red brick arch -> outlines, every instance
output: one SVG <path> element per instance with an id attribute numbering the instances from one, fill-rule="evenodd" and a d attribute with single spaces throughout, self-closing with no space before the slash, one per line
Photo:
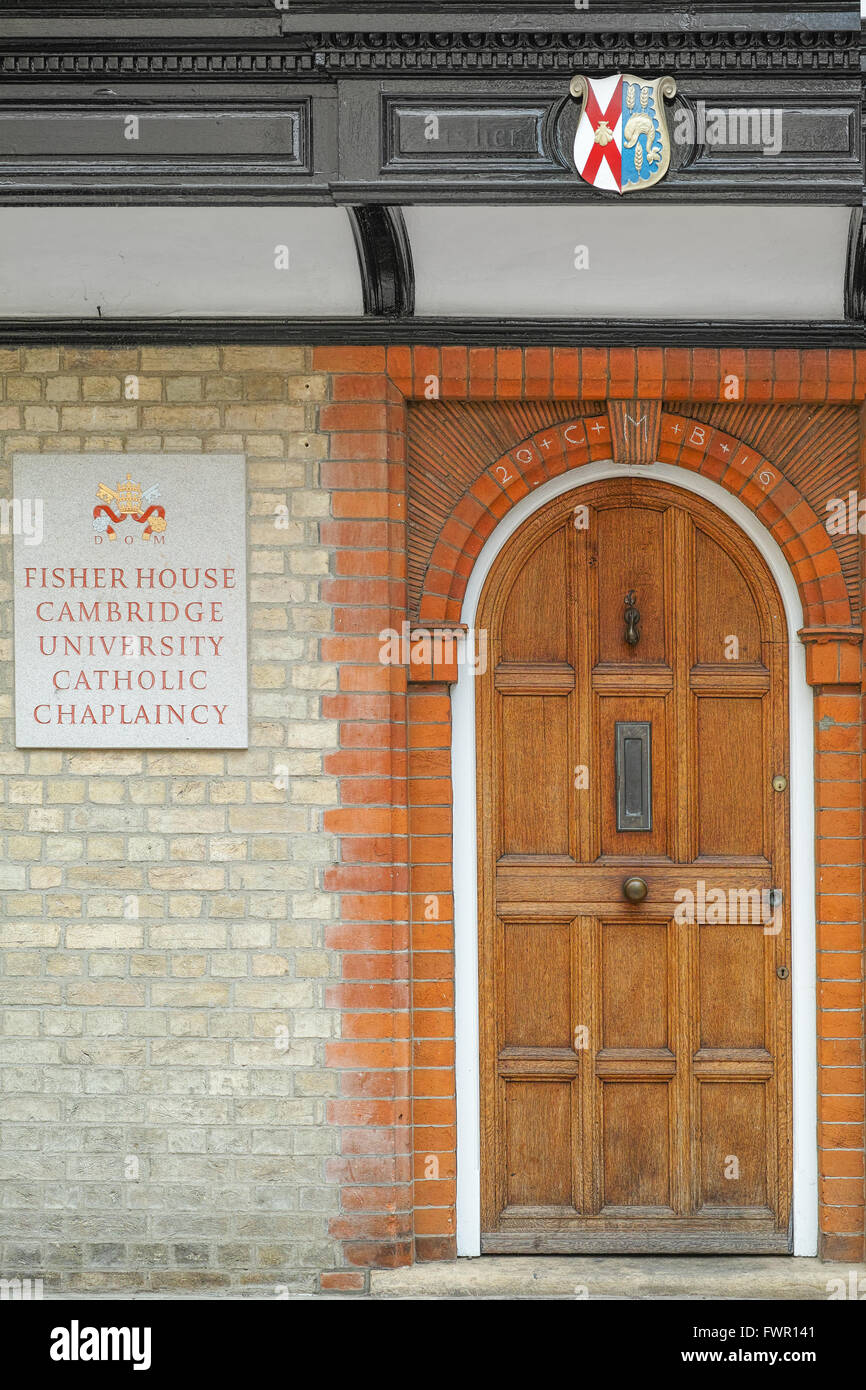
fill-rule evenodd
<path id="1" fill-rule="evenodd" d="M 656 459 L 705 475 L 739 498 L 768 529 L 786 556 L 802 598 L 805 628 L 848 628 L 852 621 L 849 597 L 839 559 L 827 529 L 800 490 L 787 479 L 779 467 L 739 439 L 693 418 L 663 411 Z M 532 435 L 486 467 L 459 500 L 443 526 L 426 571 L 419 610 L 420 623 L 458 622 L 468 580 L 478 554 L 499 521 L 516 503 L 546 481 L 589 462 L 612 458 L 611 418 L 606 414 L 561 423 Z"/>

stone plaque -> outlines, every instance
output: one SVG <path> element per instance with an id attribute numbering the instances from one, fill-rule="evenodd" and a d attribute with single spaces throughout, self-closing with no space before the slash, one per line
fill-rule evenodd
<path id="1" fill-rule="evenodd" d="M 16 738 L 17 747 L 98 748 L 244 748 L 248 746 L 246 596 L 246 484 L 244 456 L 181 454 L 27 454 L 17 454 L 13 459 L 14 623 Z"/>

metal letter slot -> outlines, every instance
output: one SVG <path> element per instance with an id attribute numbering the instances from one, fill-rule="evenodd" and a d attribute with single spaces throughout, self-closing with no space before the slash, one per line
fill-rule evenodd
<path id="1" fill-rule="evenodd" d="M 652 829 L 651 746 L 651 722 L 617 722 L 615 726 L 616 783 L 617 803 L 617 831 L 648 831 Z"/>

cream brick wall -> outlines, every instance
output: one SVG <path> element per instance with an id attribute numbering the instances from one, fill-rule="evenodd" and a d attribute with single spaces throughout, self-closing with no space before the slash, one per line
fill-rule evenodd
<path id="1" fill-rule="evenodd" d="M 317 535 L 329 499 L 317 486 L 323 442 L 315 432 L 316 403 L 324 398 L 327 379 L 310 373 L 305 349 L 200 347 L 132 350 L 0 350 L 1 497 L 11 498 L 10 456 L 17 451 L 244 452 L 248 458 L 250 533 L 251 738 L 245 752 L 45 752 L 14 749 L 11 536 L 2 536 L 0 736 L 0 1276 L 42 1276 L 46 1288 L 90 1291 L 262 1285 L 277 1292 L 314 1291 L 318 1272 L 340 1262 L 327 1228 L 339 1196 L 323 1172 L 336 1140 L 323 1121 L 337 1075 L 324 1069 L 324 1042 L 338 1033 L 337 1016 L 324 1006 L 325 986 L 339 966 L 322 941 L 335 904 L 320 884 L 336 848 L 321 828 L 323 810 L 336 802 L 336 785 L 322 770 L 325 752 L 336 746 L 337 727 L 321 717 L 322 694 L 336 688 L 336 671 L 319 660 L 320 637 L 332 623 L 319 589 L 331 562 Z M 139 399 L 126 400 L 127 376 L 138 376 Z M 277 785 L 279 766 L 288 768 L 288 786 Z"/>

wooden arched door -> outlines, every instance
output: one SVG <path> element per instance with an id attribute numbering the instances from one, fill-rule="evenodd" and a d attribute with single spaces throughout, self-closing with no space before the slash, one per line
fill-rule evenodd
<path id="1" fill-rule="evenodd" d="M 476 624 L 488 632 L 490 663 L 477 685 L 482 1183 L 482 1250 L 490 1252 L 784 1252 L 790 1248 L 791 1149 L 787 635 L 781 596 L 759 552 L 733 521 L 700 497 L 649 479 L 617 478 L 585 486 L 544 506 L 509 540 L 487 579 Z"/>

